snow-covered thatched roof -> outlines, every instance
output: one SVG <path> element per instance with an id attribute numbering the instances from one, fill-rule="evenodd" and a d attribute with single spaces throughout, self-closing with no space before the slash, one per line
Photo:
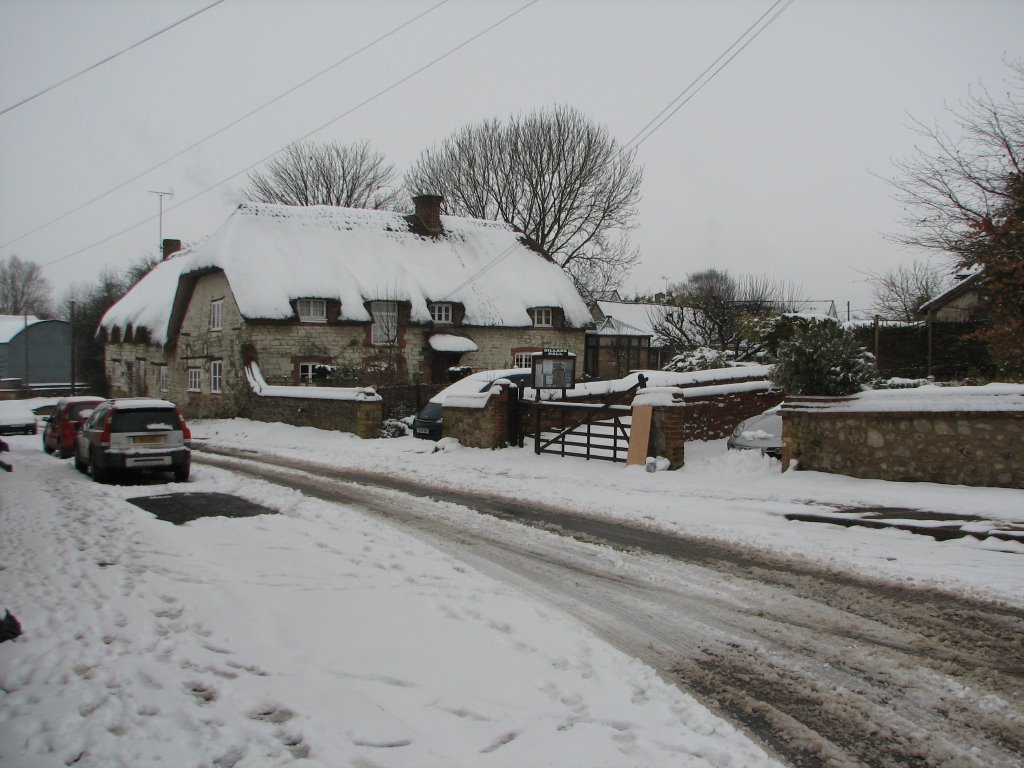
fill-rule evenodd
<path id="1" fill-rule="evenodd" d="M 340 300 L 343 320 L 370 321 L 365 301 L 382 300 L 410 302 L 412 322 L 430 322 L 429 302 L 461 303 L 465 307 L 464 325 L 521 327 L 532 326 L 529 307 L 561 307 L 567 326 L 584 327 L 592 321 L 588 309 L 563 270 L 531 246 L 520 232 L 501 222 L 442 216 L 443 234 L 431 236 L 416 227 L 410 216 L 384 211 L 330 207 L 296 207 L 243 202 L 211 237 L 160 263 L 105 315 L 100 325 L 107 330 L 146 327 L 155 343 L 166 342 L 178 277 L 213 269 L 223 269 L 242 315 L 249 319 L 280 319 L 294 317 L 292 301 L 299 298 Z"/>

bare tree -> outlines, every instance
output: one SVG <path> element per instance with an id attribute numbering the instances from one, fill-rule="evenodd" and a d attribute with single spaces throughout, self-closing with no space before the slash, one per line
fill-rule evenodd
<path id="1" fill-rule="evenodd" d="M 42 317 L 49 316 L 51 309 L 51 288 L 48 280 L 43 276 L 41 267 L 34 262 L 21 260 L 15 255 L 11 255 L 6 262 L 0 262 L 0 314 L 15 315 L 33 314 Z"/>
<path id="2" fill-rule="evenodd" d="M 394 167 L 379 153 L 372 151 L 366 141 L 351 144 L 299 142 L 291 145 L 269 162 L 262 171 L 254 171 L 249 174 L 249 186 L 242 192 L 247 200 L 297 206 L 319 205 L 394 210 L 399 205 L 400 193 L 396 187 Z"/>
<path id="3" fill-rule="evenodd" d="M 949 255 L 962 267 L 982 266 L 985 277 L 978 283 L 986 299 L 985 328 L 978 336 L 987 340 L 995 359 L 1007 370 L 1024 371 L 1024 302 L 1020 301 L 1024 291 L 1024 97 L 1024 60 L 1010 64 L 1016 80 L 1002 97 L 997 100 L 984 88 L 950 111 L 956 134 L 915 120 L 916 131 L 924 142 L 913 158 L 895 164 L 902 177 L 892 181 L 898 200 L 905 204 L 907 232 L 893 238 L 904 244 Z"/>
<path id="4" fill-rule="evenodd" d="M 706 348 L 728 353 L 735 359 L 746 359 L 759 351 L 744 332 L 743 322 L 745 318 L 759 318 L 795 310 L 801 301 L 800 288 L 762 276 L 742 276 L 737 278 L 725 271 L 709 269 L 687 275 L 686 280 L 672 287 L 670 303 L 676 307 L 676 311 L 665 314 L 654 326 L 655 333 L 660 340 L 678 351 L 689 351 Z"/>
<path id="5" fill-rule="evenodd" d="M 424 151 L 404 178 L 410 194 L 432 193 L 444 196 L 445 213 L 504 221 L 519 228 L 545 250 L 572 278 L 582 294 L 618 287 L 639 256 L 626 237 L 634 225 L 643 172 L 635 163 L 635 150 L 626 151 L 610 135 L 606 127 L 596 125 L 581 113 L 565 105 L 510 118 L 505 124 L 494 119 L 465 127 L 437 147 Z"/>
<path id="6" fill-rule="evenodd" d="M 872 310 L 881 318 L 887 320 L 910 322 L 921 319 L 920 307 L 925 303 L 939 294 L 948 286 L 949 280 L 948 270 L 933 262 L 914 260 L 910 265 L 902 265 L 884 272 L 866 272 L 873 294 Z"/>

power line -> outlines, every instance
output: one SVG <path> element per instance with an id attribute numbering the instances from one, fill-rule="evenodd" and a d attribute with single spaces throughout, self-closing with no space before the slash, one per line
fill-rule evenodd
<path id="1" fill-rule="evenodd" d="M 751 37 L 737 50 L 694 91 L 643 137 L 633 148 L 639 147 L 643 143 L 706 85 L 748 45 L 785 11 L 795 0 L 776 0 L 768 9 L 729 46 L 693 81 L 625 144 L 619 150 L 620 155 L 629 151 L 629 146 L 680 99 L 753 30 L 783 2 L 786 4 L 779 10 Z M 473 282 L 485 272 L 495 266 L 505 257 L 513 251 L 513 246 L 509 246 L 491 261 L 450 292 L 448 296 L 452 296 L 457 292 Z"/>
<path id="2" fill-rule="evenodd" d="M 719 66 L 711 74 L 704 82 L 684 99 L 641 138 L 634 146 L 635 149 L 640 146 L 658 130 L 709 83 L 737 56 L 752 42 L 762 33 L 786 10 L 792 5 L 795 0 L 786 0 L 785 4 L 765 23 Z M 725 53 L 734 48 L 741 37 L 728 48 Z M 778 5 L 781 0 L 778 0 L 769 10 L 765 15 Z M 636 137 L 630 140 L 631 144 Z M 692 88 L 692 83 L 687 89 Z M 658 114 L 664 114 L 664 110 Z M 640 131 L 643 133 L 646 127 Z M 716 61 L 721 60 L 721 56 Z M 759 23 L 760 19 L 755 24 Z M 744 35 L 748 34 L 745 31 Z"/>
<path id="3" fill-rule="evenodd" d="M 784 0 L 777 0 L 730 45 L 678 94 L 657 114 L 646 123 L 623 147 L 628 148 L 639 137 L 680 99 L 696 85 L 720 61 L 734 48 Z"/>
<path id="4" fill-rule="evenodd" d="M 122 55 L 191 19 L 224 2 L 224 0 L 216 0 L 213 3 L 187 16 L 125 48 L 46 88 L 0 111 L 1 116 L 53 90 Z"/>
<path id="5" fill-rule="evenodd" d="M 338 121 L 350 115 L 465 47 L 522 12 L 540 0 L 529 0 L 525 4 L 444 53 L 388 86 L 378 91 L 349 109 L 291 142 L 302 141 Z M 281 151 L 282 147 L 242 169 L 220 180 L 169 208 L 165 212 L 173 211 L 193 201 L 242 174 L 265 162 Z M 104 244 L 157 218 L 156 216 L 150 216 L 111 235 L 49 262 L 39 265 L 44 268 L 59 263 L 100 245 Z"/>
<path id="6" fill-rule="evenodd" d="M 202 144 L 228 130 L 353 58 L 442 6 L 450 0 L 441 1 L 351 53 L 245 114 L 202 138 L 167 158 L 153 165 L 121 183 L 87 200 L 76 207 L 66 211 L 58 216 L 6 242 L 0 244 L 0 248 L 5 248 L 58 222 L 140 179 L 155 170 L 195 149 Z"/>

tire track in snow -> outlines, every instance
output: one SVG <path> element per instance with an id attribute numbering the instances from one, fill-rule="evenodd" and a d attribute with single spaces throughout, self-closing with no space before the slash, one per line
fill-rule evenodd
<path id="1" fill-rule="evenodd" d="M 426 536 L 445 551 L 545 599 L 589 625 L 599 635 L 657 669 L 667 679 L 704 699 L 712 708 L 755 735 L 780 756 L 797 766 L 1019 766 L 1024 749 L 1024 610 L 932 590 L 914 589 L 839 573 L 768 553 L 565 512 L 515 500 L 431 488 L 399 479 L 336 469 L 302 461 L 247 456 L 245 464 L 196 455 L 195 459 L 286 485 L 322 499 L 358 506 Z M 561 534 L 511 534 L 505 525 L 460 525 L 449 504 Z M 609 545 L 627 554 L 610 564 L 585 544 L 566 542 L 567 537 Z M 313 473 L 304 478 L 289 470 Z"/>

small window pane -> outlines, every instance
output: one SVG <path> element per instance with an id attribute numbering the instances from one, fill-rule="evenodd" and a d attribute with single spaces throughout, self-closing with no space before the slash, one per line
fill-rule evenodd
<path id="1" fill-rule="evenodd" d="M 394 344 L 397 338 L 398 314 L 397 302 L 375 301 L 370 303 L 373 322 L 371 333 L 371 342 L 375 345 L 385 345 Z"/>
<path id="2" fill-rule="evenodd" d="M 223 307 L 224 303 L 223 299 L 219 299 L 211 301 L 210 322 L 210 330 L 222 330 L 223 326 Z"/>
<path id="3" fill-rule="evenodd" d="M 300 321 L 307 322 L 326 322 L 326 300 L 320 299 L 301 299 L 297 301 L 298 311 Z"/>
<path id="4" fill-rule="evenodd" d="M 439 304 L 431 304 L 430 309 L 433 322 L 438 323 L 452 323 L 452 305 L 449 303 L 441 303 Z"/>

